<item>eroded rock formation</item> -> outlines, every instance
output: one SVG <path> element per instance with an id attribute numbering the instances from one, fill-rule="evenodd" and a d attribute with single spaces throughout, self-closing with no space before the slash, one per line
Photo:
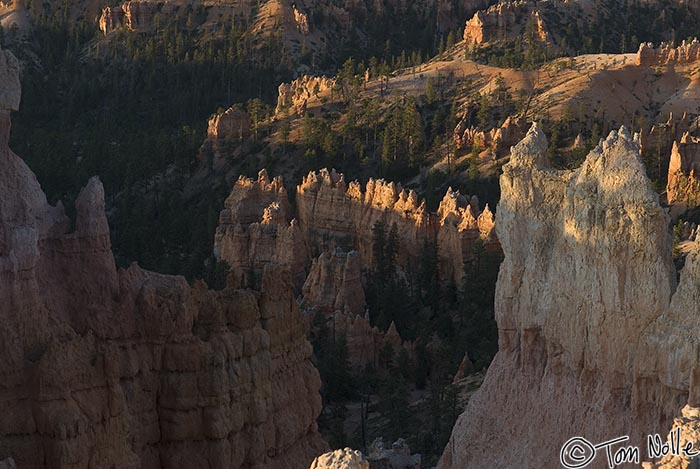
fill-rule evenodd
<path id="1" fill-rule="evenodd" d="M 384 444 L 382 439 L 378 437 L 372 444 L 370 448 L 370 454 L 366 457 L 359 451 L 348 448 L 327 453 L 318 457 L 312 464 L 310 469 L 420 469 L 421 465 L 421 457 L 418 453 L 412 455 L 410 449 L 404 440 L 400 439 L 393 443 L 391 449 L 384 448 Z"/>
<path id="2" fill-rule="evenodd" d="M 127 1 L 117 6 L 104 8 L 98 21 L 100 30 L 106 35 L 122 27 L 130 31 L 149 31 L 153 26 L 153 18 L 155 14 L 160 14 L 166 17 L 177 13 L 178 8 L 173 2 L 141 1 Z"/>
<path id="3" fill-rule="evenodd" d="M 304 300 L 312 305 L 314 309 L 329 314 L 339 311 L 346 312 L 356 315 L 363 315 L 365 310 L 365 295 L 362 280 L 362 265 L 357 251 L 345 252 L 338 248 L 333 252 L 325 252 L 314 259 L 303 287 Z"/>
<path id="4" fill-rule="evenodd" d="M 587 158 L 579 170 L 558 172 L 547 166 L 547 143 L 543 133 L 534 125 L 524 140 L 515 147 L 500 179 L 502 195 L 495 221 L 505 257 L 498 278 L 495 308 L 499 331 L 499 349 L 482 386 L 459 419 L 439 464 L 441 468 L 486 467 L 550 467 L 558 464 L 560 451 L 567 439 L 579 435 L 595 443 L 621 435 L 630 435 L 629 444 L 646 448 L 646 433 L 667 433 L 685 405 L 699 406 L 697 344 L 700 328 L 697 297 L 700 283 L 700 246 L 696 245 L 676 285 L 676 273 L 672 261 L 668 214 L 661 207 L 640 160 L 638 144 L 624 129 L 610 134 Z M 602 453 L 591 467 L 605 467 L 605 457 Z"/>
<path id="5" fill-rule="evenodd" d="M 385 333 L 370 324 L 369 313 L 362 316 L 337 310 L 329 319 L 328 326 L 334 331 L 337 336 L 342 336 L 346 339 L 350 364 L 356 373 L 363 372 L 368 364 L 376 368 L 380 365 L 380 358 L 382 350 L 389 344 L 396 355 L 403 347 L 409 354 L 413 353 L 413 342 L 403 341 L 399 334 L 393 321 Z"/>
<path id="6" fill-rule="evenodd" d="M 463 261 L 469 257 L 474 239 L 481 238 L 491 249 L 498 250 L 491 211 L 487 209 L 480 213 L 477 199 L 468 198 L 449 190 L 442 202 L 438 214 L 431 214 L 415 192 L 404 190 L 400 184 L 370 179 L 363 190 L 358 181 L 346 183 L 343 175 L 325 169 L 318 172 L 311 172 L 297 188 L 298 217 L 309 246 L 313 246 L 321 251 L 340 247 L 345 250 L 357 250 L 364 266 L 372 266 L 372 227 L 378 222 L 383 222 L 388 230 L 396 223 L 400 246 L 399 263 L 405 267 L 416 264 L 419 257 L 424 253 L 427 241 L 436 240 L 439 248 L 441 270 L 446 281 L 454 280 L 458 285 L 461 280 Z"/>
<path id="7" fill-rule="evenodd" d="M 550 41 L 550 37 L 541 14 L 537 2 L 521 1 L 502 1 L 485 10 L 477 11 L 472 18 L 466 22 L 463 38 L 468 47 L 496 41 L 509 41 L 521 36 L 527 28 L 534 39 L 545 43 Z"/>
<path id="8" fill-rule="evenodd" d="M 475 146 L 482 150 L 489 149 L 498 156 L 505 154 L 510 148 L 523 138 L 527 130 L 527 120 L 520 117 L 513 117 L 509 116 L 501 126 L 487 131 L 479 130 L 473 126 L 469 126 L 469 116 L 464 116 L 454 129 L 454 139 L 458 148 L 463 149 L 471 149 Z"/>
<path id="9" fill-rule="evenodd" d="M 661 44 L 658 48 L 655 48 L 652 43 L 642 43 L 638 51 L 637 58 L 637 64 L 643 66 L 662 66 L 691 64 L 700 61 L 700 43 L 696 38 L 691 41 L 683 41 L 680 46 L 675 47 L 670 44 L 666 43 Z"/>
<path id="10" fill-rule="evenodd" d="M 112 255 L 102 185 L 96 177 L 90 180 L 76 200 L 76 221 L 72 225 L 61 204 L 51 207 L 30 169 L 8 148 L 9 110 L 18 107 L 19 86 L 12 56 L 0 50 L 0 77 L 9 77 L 2 81 L 0 135 L 0 316 L 3 326 L 0 330 L 0 413 L 0 461 L 11 456 L 22 469 L 99 467 L 228 468 L 303 468 L 326 447 L 315 426 L 321 407 L 319 375 L 310 361 L 311 351 L 294 297 L 289 274 L 284 268 L 266 267 L 258 291 L 229 289 L 210 291 L 200 282 L 191 287 L 184 278 L 147 272 L 134 265 L 125 270 L 117 269 Z"/>
<path id="11" fill-rule="evenodd" d="M 643 129 L 640 133 L 640 148 L 642 153 L 658 157 L 669 155 L 672 149 L 674 142 L 678 141 L 693 125 L 686 114 L 679 116 L 670 113 L 667 121 L 653 124 L 649 130 Z"/>
<path id="12" fill-rule="evenodd" d="M 370 469 L 369 463 L 361 452 L 357 450 L 353 450 L 349 448 L 345 448 L 324 454 L 316 458 L 312 463 L 309 469 Z"/>
<path id="13" fill-rule="evenodd" d="M 283 83 L 279 85 L 276 113 L 281 113 L 288 110 L 294 113 L 299 113 L 304 114 L 308 101 L 314 98 L 318 98 L 321 93 L 325 93 L 332 89 L 335 85 L 335 78 L 319 77 L 305 75 L 296 79 L 290 83 Z"/>
<path id="14" fill-rule="evenodd" d="M 283 266 L 290 270 L 295 288 L 300 291 L 306 276 L 305 271 L 308 258 L 306 246 L 297 222 L 291 219 L 291 210 L 281 176 L 270 180 L 266 170 L 261 170 L 256 180 L 240 176 L 231 193 L 224 203 L 215 236 L 214 254 L 217 258 L 226 262 L 231 267 L 232 284 L 242 286 L 257 285 L 266 266 L 272 263 Z"/>
<path id="15" fill-rule="evenodd" d="M 694 137 L 686 132 L 679 142 L 674 142 L 671 153 L 666 190 L 668 203 L 674 205 L 678 205 L 687 208 L 695 207 L 700 205 L 700 138 Z"/>

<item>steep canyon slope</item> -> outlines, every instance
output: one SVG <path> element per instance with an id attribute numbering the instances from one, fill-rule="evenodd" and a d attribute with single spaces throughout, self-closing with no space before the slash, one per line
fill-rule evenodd
<path id="1" fill-rule="evenodd" d="M 200 282 L 191 287 L 184 278 L 147 272 L 136 266 L 117 270 L 111 251 L 102 184 L 97 178 L 90 179 L 76 201 L 76 218 L 73 225 L 61 204 L 51 207 L 29 167 L 8 148 L 10 111 L 18 108 L 20 93 L 17 62 L 9 52 L 0 51 L 0 310 L 3 326 L 0 332 L 0 461 L 11 456 L 20 468 L 154 467 L 233 468 L 302 468 L 327 447 L 315 427 L 321 409 L 320 378 L 310 361 L 311 351 L 293 295 L 289 273 L 279 268 L 266 268 L 258 291 L 228 288 L 213 292 Z"/>
<path id="2" fill-rule="evenodd" d="M 697 338 L 700 332 L 697 297 L 699 246 L 694 246 L 676 289 L 676 273 L 672 263 L 669 218 L 652 189 L 640 159 L 638 143 L 624 128 L 611 133 L 587 158 L 579 170 L 559 171 L 547 167 L 547 140 L 536 124 L 513 150 L 500 180 L 502 195 L 495 223 L 505 256 L 498 279 L 495 308 L 499 331 L 499 350 L 480 389 L 458 421 L 440 463 L 440 468 L 487 467 L 554 467 L 559 463 L 559 451 L 570 437 L 581 436 L 595 443 L 629 434 L 631 444 L 646 448 L 645 434 L 666 434 L 685 406 L 698 407 Z M 604 467 L 605 457 L 600 453 L 593 467 Z M 689 407 L 682 411 L 691 420 L 696 413 Z"/>

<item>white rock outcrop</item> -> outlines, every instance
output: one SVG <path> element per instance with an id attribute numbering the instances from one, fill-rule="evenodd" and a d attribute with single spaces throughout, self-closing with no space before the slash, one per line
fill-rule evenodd
<path id="1" fill-rule="evenodd" d="M 515 148 L 500 180 L 502 195 L 495 222 L 505 257 L 498 278 L 495 308 L 499 331 L 499 351 L 489 369 L 485 381 L 457 422 L 438 468 L 491 467 L 559 467 L 559 453 L 567 439 L 580 435 L 595 444 L 625 434 L 631 438 L 625 445 L 639 445 L 645 458 L 647 434 L 667 434 L 685 406 L 700 406 L 700 245 L 696 244 L 676 285 L 669 220 L 645 173 L 636 140 L 624 128 L 613 132 L 590 153 L 581 167 L 572 171 L 560 171 L 547 167 L 547 141 L 536 124 Z M 604 450 L 589 467 L 606 467 Z"/>

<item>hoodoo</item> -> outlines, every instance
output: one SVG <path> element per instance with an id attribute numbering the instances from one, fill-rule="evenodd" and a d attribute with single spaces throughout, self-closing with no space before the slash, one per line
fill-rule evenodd
<path id="1" fill-rule="evenodd" d="M 595 444 L 620 436 L 630 436 L 626 444 L 646 449 L 646 435 L 659 433 L 664 440 L 677 417 L 690 428 L 697 422 L 698 391 L 697 340 L 700 330 L 698 294 L 700 245 L 693 248 L 676 289 L 676 273 L 672 261 L 668 218 L 648 180 L 640 158 L 637 141 L 624 129 L 614 131 L 589 154 L 580 168 L 569 172 L 547 167 L 547 140 L 536 124 L 513 150 L 500 180 L 502 196 L 495 222 L 505 257 L 498 278 L 495 308 L 499 331 L 499 349 L 482 386 L 459 419 L 440 462 L 440 468 L 487 467 L 552 467 L 558 463 L 561 449 L 569 438 L 580 436 Z M 601 454 L 592 467 L 604 467 L 605 457 Z"/>
<path id="2" fill-rule="evenodd" d="M 51 207 L 29 167 L 8 148 L 9 112 L 18 108 L 20 93 L 17 62 L 9 52 L 0 51 L 0 278 L 0 355 L 0 461 L 12 457 L 19 468 L 139 467 L 188 468 L 304 468 L 327 447 L 315 427 L 321 408 L 319 375 L 310 360 L 311 350 L 293 294 L 289 271 L 266 267 L 258 291 L 230 289 L 210 291 L 200 282 L 191 287 L 184 278 L 147 272 L 134 265 L 125 270 L 115 266 L 104 208 L 104 190 L 98 178 L 90 179 L 75 202 L 76 219 L 73 225 L 60 204 Z"/>

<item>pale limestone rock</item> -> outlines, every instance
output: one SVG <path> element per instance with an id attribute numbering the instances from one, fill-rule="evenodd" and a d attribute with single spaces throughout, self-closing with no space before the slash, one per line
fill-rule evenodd
<path id="1" fill-rule="evenodd" d="M 345 449 L 329 452 L 317 457 L 312 463 L 309 469 L 370 469 L 369 463 L 360 451 L 345 448 Z"/>
<path id="2" fill-rule="evenodd" d="M 207 136 L 211 139 L 219 139 L 242 140 L 251 135 L 251 120 L 248 112 L 232 107 L 226 110 L 222 113 L 218 113 L 211 116 L 208 122 L 208 129 Z"/>
<path id="3" fill-rule="evenodd" d="M 544 2 L 502 1 L 485 10 L 477 11 L 472 18 L 466 22 L 463 38 L 467 46 L 480 45 L 492 42 L 513 40 L 524 32 L 528 22 L 533 22 L 536 39 L 544 43 L 548 43 L 552 40 L 538 8 L 551 6 Z"/>
<path id="4" fill-rule="evenodd" d="M 292 5 L 294 20 L 300 32 L 304 35 L 309 35 L 310 31 L 309 20 L 307 14 L 299 10 L 295 4 Z"/>
<path id="5" fill-rule="evenodd" d="M 370 179 L 363 190 L 358 181 L 346 183 L 343 175 L 325 169 L 309 173 L 297 188 L 297 203 L 298 217 L 308 245 L 318 250 L 313 255 L 339 247 L 346 251 L 358 250 L 363 266 L 372 266 L 372 227 L 378 222 L 384 223 L 387 233 L 396 223 L 400 246 L 398 263 L 405 268 L 417 265 L 426 245 L 426 241 L 437 241 L 443 280 L 460 284 L 463 270 L 463 260 L 469 258 L 474 240 L 481 238 L 492 251 L 499 251 L 490 210 L 478 212 L 478 201 L 465 197 L 450 189 L 445 196 L 436 214 L 431 214 L 414 191 L 403 189 L 400 184 L 378 180 Z"/>
<path id="6" fill-rule="evenodd" d="M 509 151 L 510 147 L 514 145 L 523 138 L 528 128 L 526 119 L 519 117 L 509 116 L 505 121 L 502 126 L 487 131 L 479 130 L 472 126 L 468 126 L 469 116 L 467 115 L 462 118 L 455 128 L 454 133 L 454 140 L 458 148 L 465 149 L 470 149 L 477 147 L 483 150 L 488 149 L 492 150 L 497 156 L 501 156 Z"/>
<path id="7" fill-rule="evenodd" d="M 217 258 L 226 262 L 231 268 L 233 285 L 245 286 L 258 284 L 265 266 L 272 263 L 282 265 L 291 271 L 295 289 L 300 290 L 304 282 L 306 264 L 308 256 L 303 236 L 296 221 L 289 221 L 291 210 L 281 176 L 270 180 L 266 170 L 261 170 L 256 180 L 240 176 L 224 205 L 215 236 L 214 253 Z"/>
<path id="8" fill-rule="evenodd" d="M 666 191 L 667 193 L 667 200 L 670 205 L 677 205 L 686 208 L 697 207 L 700 203 L 700 138 L 694 137 L 690 135 L 686 132 L 681 138 L 679 142 L 674 142 L 672 149 L 668 172 Z"/>
<path id="9" fill-rule="evenodd" d="M 546 156 L 547 144 L 543 133 L 535 125 L 514 149 L 501 177 L 501 198 L 495 224 L 505 257 L 498 278 L 495 308 L 499 331 L 499 351 L 489 369 L 484 382 L 457 423 L 440 462 L 439 468 L 488 467 L 549 467 L 568 438 L 582 436 L 596 443 L 617 435 L 631 435 L 630 443 L 645 447 L 647 432 L 667 432 L 683 404 L 697 405 L 697 339 L 700 334 L 697 294 L 700 270 L 692 257 L 681 275 L 681 283 L 671 301 L 676 275 L 671 259 L 671 241 L 668 218 L 650 184 L 640 158 L 638 145 L 624 128 L 612 133 L 591 152 L 579 170 L 559 171 L 548 168 Z M 591 467 L 603 467 L 603 459 Z"/>
<path id="10" fill-rule="evenodd" d="M 290 109 L 293 113 L 303 113 L 309 100 L 317 98 L 320 94 L 325 93 L 332 89 L 336 82 L 334 78 L 328 78 L 324 76 L 318 77 L 304 75 L 289 83 L 283 83 L 279 85 L 276 112 L 278 114 Z"/>
<path id="11" fill-rule="evenodd" d="M 700 43 L 696 38 L 691 41 L 684 40 L 677 48 L 667 43 L 663 43 L 656 49 L 652 43 L 641 43 L 637 55 L 637 64 L 641 66 L 662 66 L 691 64 L 700 61 Z"/>
<path id="12" fill-rule="evenodd" d="M 136 0 L 122 3 L 117 6 L 104 8 L 98 21 L 99 29 L 106 35 L 122 27 L 130 31 L 146 32 L 152 30 L 154 24 L 153 17 L 158 14 L 165 18 L 176 16 L 180 9 L 176 2 L 160 1 Z M 182 11 L 187 11 L 183 7 Z"/>

